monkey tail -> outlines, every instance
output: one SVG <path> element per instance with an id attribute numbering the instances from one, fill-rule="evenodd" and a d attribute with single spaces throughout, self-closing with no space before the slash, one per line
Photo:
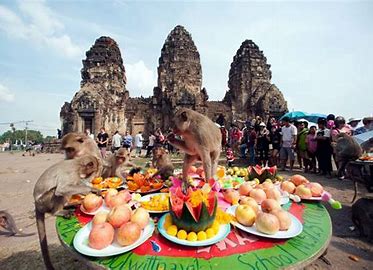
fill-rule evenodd
<path id="1" fill-rule="evenodd" d="M 54 268 L 51 262 L 48 249 L 48 245 L 47 240 L 45 226 L 45 214 L 35 209 L 36 215 L 36 223 L 38 231 L 40 245 L 43 258 L 45 265 L 47 270 L 54 270 Z"/>

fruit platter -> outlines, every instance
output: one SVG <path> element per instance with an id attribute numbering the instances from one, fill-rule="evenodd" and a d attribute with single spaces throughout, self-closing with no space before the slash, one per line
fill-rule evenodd
<path id="1" fill-rule="evenodd" d="M 154 192 L 158 191 L 162 189 L 164 185 L 164 181 L 160 178 L 154 177 L 153 178 L 151 174 L 142 174 L 140 171 L 139 173 L 135 173 L 131 176 L 127 176 L 126 181 L 127 179 L 127 186 L 129 191 L 132 192 L 136 192 L 141 194 L 145 194 Z"/>
<path id="2" fill-rule="evenodd" d="M 174 185 L 170 190 L 170 196 L 169 201 L 170 207 L 169 212 L 162 217 L 158 224 L 158 229 L 161 235 L 173 242 L 181 245 L 190 246 L 203 246 L 212 244 L 220 241 L 226 237 L 230 231 L 230 216 L 219 209 L 218 204 L 217 191 L 213 189 L 215 186 L 215 181 L 210 181 L 204 184 L 202 188 L 198 187 L 189 187 L 185 195 L 182 191 L 181 183 L 174 179 Z"/>
<path id="3" fill-rule="evenodd" d="M 120 187 L 123 183 L 123 181 L 121 178 L 117 177 L 111 177 L 103 179 L 102 177 L 97 177 L 93 179 L 91 183 L 93 187 L 99 190 L 105 190 L 109 188 L 116 188 Z"/>
<path id="4" fill-rule="evenodd" d="M 302 223 L 294 216 L 281 208 L 279 204 L 277 204 L 271 199 L 266 199 L 263 203 L 261 209 L 252 207 L 249 205 L 234 205 L 228 208 L 227 212 L 235 217 L 235 220 L 231 221 L 232 225 L 246 232 L 259 236 L 268 238 L 279 239 L 291 238 L 300 234 L 303 229 Z"/>
<path id="5" fill-rule="evenodd" d="M 164 213 L 169 211 L 169 194 L 165 193 L 153 193 L 155 194 L 150 194 L 143 196 L 140 198 L 138 200 L 141 206 L 145 209 L 150 213 Z"/>

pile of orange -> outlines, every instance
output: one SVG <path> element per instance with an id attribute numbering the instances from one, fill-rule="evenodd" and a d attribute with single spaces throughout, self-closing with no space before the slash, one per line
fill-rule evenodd
<path id="1" fill-rule="evenodd" d="M 124 181 L 120 178 L 116 177 L 112 177 L 104 179 L 101 177 L 97 177 L 92 180 L 92 186 L 97 189 L 101 189 L 112 188 L 118 188 L 123 182 Z"/>
<path id="2" fill-rule="evenodd" d="M 159 180 L 154 180 L 156 179 L 150 178 L 147 174 L 146 176 L 140 173 L 136 173 L 132 176 L 127 176 L 127 181 L 128 189 L 132 191 L 139 191 L 143 193 L 148 192 L 151 190 L 161 188 L 163 185 L 163 181 Z"/>

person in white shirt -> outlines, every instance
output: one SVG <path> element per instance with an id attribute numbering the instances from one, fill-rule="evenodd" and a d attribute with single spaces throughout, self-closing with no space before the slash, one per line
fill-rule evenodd
<path id="1" fill-rule="evenodd" d="M 142 131 L 139 131 L 138 134 L 135 135 L 134 141 L 134 145 L 136 149 L 136 156 L 139 155 L 141 155 L 141 150 L 143 146 L 143 140 Z"/>
<path id="2" fill-rule="evenodd" d="M 296 146 L 297 130 L 297 129 L 294 125 L 290 124 L 290 120 L 288 117 L 284 117 L 282 120 L 284 124 L 281 129 L 281 133 L 282 137 L 281 142 L 280 156 L 281 164 L 281 170 L 285 170 L 286 165 L 288 158 L 290 161 L 290 173 L 293 169 L 295 159 L 294 150 Z"/>
<path id="3" fill-rule="evenodd" d="M 86 132 L 86 135 L 92 139 L 94 139 L 94 133 L 93 135 L 90 131 L 90 129 L 86 129 L 85 134 Z"/>
<path id="4" fill-rule="evenodd" d="M 151 152 L 154 147 L 156 139 L 156 137 L 152 132 L 149 137 L 149 143 L 147 149 L 146 157 L 150 157 Z"/>
<path id="5" fill-rule="evenodd" d="M 112 147 L 113 153 L 119 149 L 121 147 L 122 137 L 117 130 L 116 132 L 115 130 L 115 134 L 113 135 L 112 142 Z"/>

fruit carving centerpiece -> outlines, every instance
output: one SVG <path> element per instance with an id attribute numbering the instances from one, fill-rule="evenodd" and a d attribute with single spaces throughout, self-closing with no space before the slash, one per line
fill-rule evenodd
<path id="1" fill-rule="evenodd" d="M 276 173 L 277 175 L 277 168 L 276 166 L 270 167 L 264 167 L 258 165 L 254 166 L 250 166 L 248 167 L 249 177 L 250 180 L 257 179 L 258 179 L 260 183 L 262 183 L 267 179 L 271 179 L 273 183 L 274 182 L 277 180 Z"/>
<path id="2" fill-rule="evenodd" d="M 211 227 L 215 220 L 217 208 L 217 194 L 212 188 L 215 182 L 207 183 L 201 188 L 195 188 L 189 187 L 184 195 L 183 191 L 182 193 L 181 180 L 179 184 L 175 179 L 173 188 L 170 189 L 170 214 L 172 219 L 172 223 L 179 229 L 185 230 L 187 232 L 196 232 L 203 231 L 208 228 Z"/>

